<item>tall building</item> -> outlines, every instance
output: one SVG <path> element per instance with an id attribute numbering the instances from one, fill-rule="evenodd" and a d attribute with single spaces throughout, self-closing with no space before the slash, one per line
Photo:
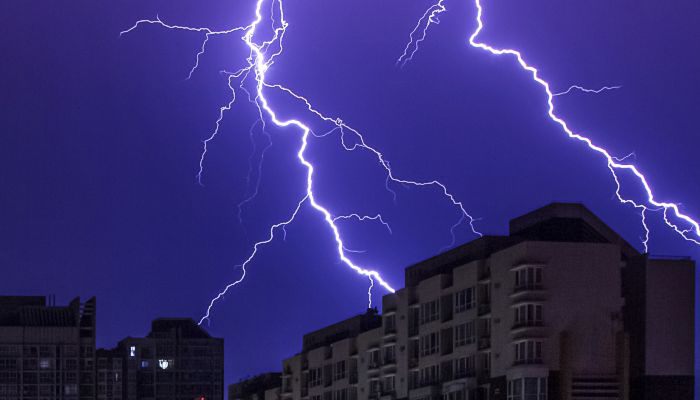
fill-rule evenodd
<path id="1" fill-rule="evenodd" d="M 432 400 L 440 398 L 447 400 L 650 400 L 693 399 L 695 263 L 687 258 L 656 258 L 637 251 L 582 205 L 555 203 L 511 220 L 509 236 L 486 236 L 407 268 L 404 288 L 383 297 L 383 316 L 371 311 L 304 336 L 302 352 L 282 362 L 281 400 Z"/>
<path id="2" fill-rule="evenodd" d="M 94 399 L 95 387 L 95 314 L 96 301 L 93 297 L 83 304 L 77 297 L 66 306 L 57 306 L 47 303 L 47 297 L 13 296 L 0 296 L 0 399 L 5 400 L 56 400 L 60 399 L 71 400 Z"/>
<path id="3" fill-rule="evenodd" d="M 123 386 L 123 398 L 127 400 L 223 400 L 223 339 L 211 337 L 206 331 L 189 318 L 161 318 L 153 321 L 150 333 L 144 338 L 128 337 L 119 343 L 118 349 L 124 361 Z"/>

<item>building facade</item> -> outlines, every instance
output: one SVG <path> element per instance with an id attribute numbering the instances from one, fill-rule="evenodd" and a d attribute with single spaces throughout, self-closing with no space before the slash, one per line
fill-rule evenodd
<path id="1" fill-rule="evenodd" d="M 124 361 L 123 384 L 123 398 L 129 400 L 224 400 L 223 387 L 223 339 L 211 337 L 206 331 L 189 318 L 162 318 L 153 321 L 151 331 L 146 337 L 140 338 L 128 337 L 119 343 L 118 349 Z"/>
<path id="2" fill-rule="evenodd" d="M 44 296 L 0 296 L 0 400 L 223 400 L 223 339 L 213 338 L 192 320 L 171 318 L 153 320 L 151 332 L 144 338 L 126 338 L 113 350 L 97 349 L 95 340 L 96 300 L 92 298 L 82 304 L 77 297 L 66 306 L 56 306 Z"/>
<path id="3" fill-rule="evenodd" d="M 383 297 L 383 316 L 372 311 L 304 336 L 302 352 L 283 361 L 280 400 L 435 400 L 594 400 L 646 400 L 693 399 L 695 264 L 688 258 L 658 259 L 637 251 L 582 205 L 556 203 L 511 220 L 509 236 L 486 236 L 405 269 L 406 287 Z"/>
<path id="4" fill-rule="evenodd" d="M 95 313 L 96 302 L 93 297 L 83 304 L 77 297 L 66 306 L 56 306 L 47 302 L 47 297 L 35 296 L 0 296 L 0 400 L 81 400 L 94 399 L 95 391 Z"/>

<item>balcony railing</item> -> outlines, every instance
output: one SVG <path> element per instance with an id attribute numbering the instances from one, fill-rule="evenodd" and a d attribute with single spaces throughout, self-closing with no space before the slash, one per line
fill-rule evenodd
<path id="1" fill-rule="evenodd" d="M 516 286 L 513 291 L 513 294 L 515 294 L 532 291 L 540 291 L 544 290 L 544 288 L 542 284 L 523 284 Z"/>
<path id="2" fill-rule="evenodd" d="M 542 364 L 543 362 L 542 358 L 536 358 L 532 359 L 515 360 L 513 364 L 514 366 L 521 365 L 523 365 Z"/>
<path id="3" fill-rule="evenodd" d="M 514 330 L 533 327 L 543 327 L 544 325 L 543 321 L 519 321 L 521 322 L 516 322 L 510 329 Z"/>
<path id="4" fill-rule="evenodd" d="M 377 369 L 381 367 L 381 362 L 378 360 L 371 360 L 368 365 L 368 369 L 373 370 L 373 369 Z"/>

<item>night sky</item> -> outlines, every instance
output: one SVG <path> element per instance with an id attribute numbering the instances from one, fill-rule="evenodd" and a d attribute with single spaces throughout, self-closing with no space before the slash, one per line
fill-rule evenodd
<path id="1" fill-rule="evenodd" d="M 241 224 L 236 206 L 251 193 L 246 181 L 252 149 L 250 130 L 258 111 L 241 97 L 224 119 L 220 135 L 210 144 L 201 187 L 195 180 L 203 141 L 211 134 L 220 108 L 230 99 L 223 70 L 240 69 L 247 50 L 238 36 L 211 38 L 198 70 L 186 80 L 204 36 L 146 25 L 120 38 L 119 33 L 141 18 L 160 18 L 170 23 L 219 29 L 246 24 L 252 17 L 254 1 L 49 1 L 7 0 L 0 2 L 0 294 L 55 294 L 60 304 L 76 296 L 98 296 L 98 345 L 110 347 L 126 335 L 145 335 L 153 318 L 164 316 L 202 316 L 211 298 L 242 273 L 236 266 L 250 254 L 253 243 L 267 237 L 269 225 L 286 219 L 304 194 L 305 173 L 295 158 L 300 136 L 298 129 L 268 129 L 273 144 L 265 155 L 258 196 L 243 207 Z M 383 152 L 397 175 L 421 180 L 441 179 L 477 219 L 476 228 L 487 234 L 507 234 L 507 220 L 553 201 L 583 202 L 640 250 L 643 231 L 638 212 L 614 199 L 615 186 L 603 158 L 567 137 L 545 115 L 545 94 L 511 58 L 495 57 L 469 46 L 466 40 L 475 27 L 475 10 L 470 0 L 446 0 L 447 12 L 433 25 L 414 60 L 401 69 L 394 64 L 429 0 L 287 0 L 285 52 L 268 72 L 268 81 L 281 83 L 309 98 L 317 108 L 362 131 L 367 142 Z M 575 84 L 591 87 L 622 85 L 622 89 L 595 95 L 576 93 L 557 98 L 558 109 L 571 125 L 620 157 L 632 152 L 661 200 L 680 202 L 686 213 L 700 219 L 700 169 L 697 118 L 700 113 L 700 2 L 635 0 L 552 1 L 534 0 L 484 0 L 486 27 L 480 39 L 497 46 L 518 47 L 558 91 Z M 243 284 L 233 289 L 213 310 L 210 332 L 226 339 L 226 382 L 280 367 L 280 360 L 300 350 L 302 333 L 365 311 L 368 281 L 338 262 L 330 230 L 308 205 L 282 237 L 260 251 Z M 368 152 L 343 152 L 337 134 L 311 141 L 307 156 L 316 164 L 316 197 L 335 214 L 382 214 L 394 233 L 376 223 L 338 222 L 348 248 L 354 261 L 377 268 L 393 287 L 403 287 L 403 268 L 435 254 L 450 241 L 450 227 L 460 215 L 437 190 L 392 185 L 397 202 L 385 188 L 385 174 Z M 659 214 L 650 213 L 652 254 L 700 256 L 700 248 L 682 240 L 665 226 Z M 317 119 L 284 96 L 269 96 L 285 117 L 295 116 L 322 131 Z M 267 139 L 257 124 L 253 132 L 253 170 Z M 457 244 L 476 238 L 466 224 L 457 229 Z M 627 186 L 626 194 L 636 197 L 639 186 Z M 375 289 L 375 304 L 387 292 Z"/>

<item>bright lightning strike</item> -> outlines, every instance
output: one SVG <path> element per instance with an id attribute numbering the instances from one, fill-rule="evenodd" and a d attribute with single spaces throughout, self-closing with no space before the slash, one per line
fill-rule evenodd
<path id="1" fill-rule="evenodd" d="M 547 97 L 547 114 L 550 120 L 559 125 L 566 135 L 571 138 L 585 143 L 587 147 L 603 156 L 611 173 L 616 185 L 615 195 L 621 203 L 628 204 L 641 211 L 641 220 L 645 233 L 642 243 L 646 253 L 648 252 L 649 230 L 646 219 L 646 212 L 663 210 L 664 220 L 666 224 L 687 241 L 700 245 L 700 223 L 680 211 L 680 203 L 657 201 L 651 187 L 646 178 L 635 165 L 625 162 L 628 158 L 633 157 L 634 153 L 621 158 L 613 156 L 605 149 L 594 144 L 591 139 L 575 132 L 569 127 L 565 120 L 558 116 L 555 111 L 554 98 L 575 91 L 597 94 L 607 91 L 619 89 L 623 86 L 604 86 L 598 89 L 590 89 L 577 85 L 573 85 L 563 92 L 552 92 L 550 84 L 541 77 L 538 69 L 527 63 L 522 55 L 518 50 L 506 48 L 497 48 L 476 39 L 484 28 L 483 17 L 483 8 L 480 0 L 474 0 L 476 11 L 476 27 L 468 40 L 472 47 L 480 49 L 497 56 L 506 55 L 514 57 L 524 71 L 530 73 L 532 80 L 542 86 Z M 423 15 L 410 35 L 409 41 L 404 52 L 397 62 L 404 64 L 410 60 L 418 49 L 417 42 L 424 40 L 431 21 L 423 22 L 430 11 L 439 9 L 444 12 L 443 0 L 438 0 Z M 642 187 L 646 195 L 646 199 L 641 202 L 623 197 L 621 193 L 622 187 L 617 172 L 631 172 Z M 681 221 L 686 226 L 682 228 L 668 218 L 669 213 L 676 219 Z M 413 35 L 423 25 L 422 34 L 419 40 L 414 41 Z M 414 49 L 409 53 L 408 48 Z"/>
<path id="2" fill-rule="evenodd" d="M 447 10 L 443 3 L 445 0 L 438 0 L 438 2 L 432 5 L 427 9 L 419 20 L 414 28 L 409 35 L 409 40 L 401 56 L 396 60 L 396 65 L 402 67 L 412 60 L 414 54 L 418 51 L 420 43 L 425 40 L 429 27 L 433 24 L 439 24 L 439 15 Z"/>
<path id="3" fill-rule="evenodd" d="M 554 98 L 556 94 L 551 91 L 550 84 L 540 76 L 538 69 L 527 63 L 519 51 L 507 48 L 501 49 L 476 40 L 484 27 L 481 0 L 473 0 L 477 11 L 476 18 L 476 28 L 469 38 L 469 44 L 473 47 L 480 49 L 497 56 L 506 55 L 514 57 L 522 69 L 530 74 L 533 81 L 542 86 L 547 97 L 548 117 L 561 128 L 568 137 L 585 143 L 589 149 L 603 156 L 616 184 L 616 195 L 619 201 L 642 210 L 642 223 L 646 234 L 643 244 L 647 251 L 648 233 L 649 229 L 646 223 L 646 211 L 657 209 L 663 209 L 665 223 L 687 241 L 700 245 L 700 224 L 694 219 L 680 211 L 680 204 L 656 200 L 654 193 L 646 178 L 635 165 L 621 161 L 628 157 L 621 159 L 613 157 L 606 149 L 594 144 L 591 139 L 573 131 L 564 120 L 555 113 Z M 643 188 L 647 198 L 641 203 L 637 201 L 623 197 L 620 192 L 622 188 L 617 173 L 620 172 L 631 172 Z M 675 219 L 682 221 L 687 227 L 681 228 L 667 217 L 670 212 Z"/>
<path id="4" fill-rule="evenodd" d="M 604 86 L 598 89 L 591 89 L 587 88 L 577 85 L 572 85 L 565 91 L 554 93 L 553 92 L 552 97 L 565 95 L 574 91 L 577 91 L 590 94 L 599 94 L 606 91 L 621 89 L 622 87 L 621 85 L 611 86 Z"/>
<path id="5" fill-rule="evenodd" d="M 467 220 L 474 234 L 481 235 L 474 227 L 474 219 L 466 210 L 462 202 L 458 201 L 445 185 L 436 180 L 424 181 L 397 178 L 383 154 L 366 143 L 363 136 L 356 130 L 347 125 L 339 118 L 328 118 L 315 109 L 307 99 L 278 84 L 271 84 L 266 81 L 266 73 L 276 57 L 283 53 L 282 41 L 288 25 L 285 19 L 281 0 L 271 0 L 270 11 L 270 19 L 273 33 L 272 38 L 266 41 L 256 42 L 254 37 L 263 19 L 261 8 L 265 0 L 257 0 L 254 20 L 248 25 L 220 31 L 167 24 L 159 18 L 152 20 L 139 20 L 130 28 L 122 32 L 121 35 L 131 32 L 142 24 L 153 24 L 169 29 L 205 33 L 204 38 L 194 64 L 188 76 L 192 75 L 199 66 L 200 57 L 204 54 L 209 38 L 213 36 L 242 32 L 242 39 L 250 50 L 245 66 L 234 72 L 228 74 L 227 84 L 231 94 L 230 100 L 220 108 L 214 128 L 203 144 L 197 179 L 201 185 L 205 159 L 209 144 L 219 134 L 225 113 L 231 110 L 236 99 L 235 79 L 239 79 L 238 87 L 248 95 L 248 100 L 256 106 L 264 129 L 265 119 L 272 121 L 279 128 L 293 127 L 301 131 L 301 144 L 296 154 L 299 161 L 306 169 L 306 196 L 300 201 L 289 219 L 271 226 L 267 239 L 255 243 L 252 253 L 241 265 L 243 273 L 239 279 L 229 284 L 211 301 L 200 323 L 209 320 L 213 306 L 233 287 L 239 284 L 245 279 L 247 266 L 253 261 L 260 247 L 270 243 L 279 227 L 286 237 L 286 226 L 293 222 L 303 204 L 307 203 L 321 215 L 333 234 L 339 259 L 358 274 L 368 277 L 370 284 L 368 291 L 368 300 L 371 307 L 373 287 L 378 284 L 388 291 L 394 292 L 393 288 L 383 279 L 377 271 L 360 267 L 347 257 L 346 253 L 355 251 L 344 246 L 336 221 L 350 219 L 380 221 L 391 234 L 391 228 L 378 213 L 375 217 L 353 214 L 333 217 L 329 210 L 316 201 L 313 186 L 314 167 L 305 157 L 309 136 L 320 137 L 339 131 L 343 148 L 348 151 L 363 149 L 372 153 L 387 175 L 386 182 L 387 188 L 395 197 L 396 195 L 389 187 L 389 183 L 396 183 L 409 186 L 437 188 L 460 212 L 459 220 L 451 227 L 452 241 L 451 245 L 455 243 L 455 229 Z M 317 135 L 305 124 L 297 119 L 280 119 L 265 97 L 265 89 L 280 90 L 303 102 L 308 110 L 323 121 L 334 125 L 333 129 L 323 135 Z M 445 10 L 441 4 L 436 8 L 430 8 L 422 38 L 430 24 L 439 22 L 435 16 Z M 253 96 L 243 85 L 252 72 L 255 80 L 255 93 Z M 351 145 L 347 145 L 344 139 L 346 132 L 353 134 L 358 140 Z M 239 208 L 248 201 L 250 197 L 239 204 Z M 275 4 L 277 4 L 277 19 L 275 13 Z"/>

